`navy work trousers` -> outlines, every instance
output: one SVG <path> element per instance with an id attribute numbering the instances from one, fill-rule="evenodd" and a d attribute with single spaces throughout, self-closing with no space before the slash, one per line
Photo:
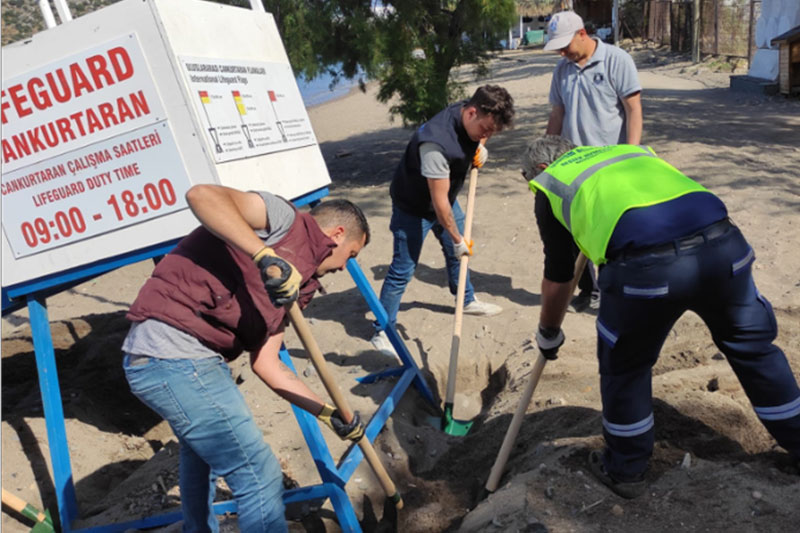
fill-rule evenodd
<path id="1" fill-rule="evenodd" d="M 771 305 L 757 290 L 751 274 L 754 253 L 738 229 L 732 225 L 723 233 L 713 238 L 703 238 L 698 245 L 681 250 L 677 246 L 666 252 L 662 246 L 657 251 L 612 260 L 601 269 L 598 282 L 602 293 L 598 321 L 598 353 L 603 409 L 603 432 L 607 445 L 604 460 L 607 471 L 620 482 L 639 479 L 645 470 L 654 445 L 651 370 L 670 330 L 681 315 L 688 310 L 697 313 L 708 327 L 716 345 L 727 358 L 760 420 L 781 446 L 800 459 L 800 391 L 784 353 L 773 342 L 777 334 L 777 325 Z"/>

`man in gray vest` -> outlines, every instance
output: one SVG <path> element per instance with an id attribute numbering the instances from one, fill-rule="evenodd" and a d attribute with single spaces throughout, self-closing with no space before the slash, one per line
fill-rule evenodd
<path id="1" fill-rule="evenodd" d="M 493 134 L 511 126 L 514 113 L 513 100 L 506 90 L 498 86 L 486 85 L 479 88 L 468 101 L 453 104 L 437 114 L 415 132 L 395 173 L 390 189 L 392 200 L 392 215 L 390 225 L 394 240 L 392 261 L 381 289 L 380 300 L 388 315 L 389 322 L 394 325 L 405 288 L 413 276 L 426 235 L 431 230 L 440 242 L 444 254 L 449 287 L 452 294 L 456 295 L 460 256 L 472 254 L 472 245 L 463 239 L 464 215 L 456 199 L 471 166 L 481 167 L 489 154 L 483 143 Z M 499 306 L 475 299 L 474 288 L 467 278 L 464 313 L 481 316 L 495 315 L 502 310 Z M 385 334 L 376 323 L 376 332 L 371 341 L 376 349 L 387 355 L 397 355 Z"/>

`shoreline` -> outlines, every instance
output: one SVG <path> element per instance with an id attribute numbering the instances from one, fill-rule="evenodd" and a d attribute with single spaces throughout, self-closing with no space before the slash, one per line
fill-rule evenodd
<path id="1" fill-rule="evenodd" d="M 362 92 L 357 84 L 347 88 L 347 89 L 340 92 L 335 91 L 330 91 L 332 94 L 322 101 L 316 102 L 305 106 L 307 110 L 311 110 L 330 104 L 334 103 L 347 98 L 353 94 Z M 369 82 L 367 85 L 368 90 L 373 82 Z"/>

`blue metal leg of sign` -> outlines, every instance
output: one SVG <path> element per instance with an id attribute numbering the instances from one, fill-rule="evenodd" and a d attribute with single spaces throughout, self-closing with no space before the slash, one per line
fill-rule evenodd
<path id="1" fill-rule="evenodd" d="M 413 381 L 419 392 L 433 405 L 437 404 L 419 368 L 411 356 L 406 346 L 393 325 L 389 324 L 388 316 L 385 310 L 357 262 L 353 257 L 347 261 L 347 269 L 377 320 L 379 324 L 386 334 L 398 355 L 405 370 L 413 374 Z M 396 375 L 396 368 L 364 377 L 361 382 L 368 383 L 387 376 Z"/>
<path id="2" fill-rule="evenodd" d="M 77 517 L 77 504 L 73 481 L 56 363 L 45 299 L 31 294 L 27 299 L 37 368 L 53 471 L 55 489 L 58 503 L 62 531 L 69 532 L 72 521 Z"/>
<path id="3" fill-rule="evenodd" d="M 413 372 L 406 371 L 401 377 L 390 393 L 373 416 L 365 430 L 365 434 L 372 443 L 385 424 L 388 418 L 394 410 L 414 377 Z M 348 451 L 341 461 L 339 469 L 339 474 L 346 479 L 350 477 L 360 463 L 363 458 L 363 451 L 357 446 L 353 446 Z"/>

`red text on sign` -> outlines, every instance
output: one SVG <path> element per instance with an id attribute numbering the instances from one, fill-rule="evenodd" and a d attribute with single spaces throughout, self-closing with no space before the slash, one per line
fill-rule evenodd
<path id="1" fill-rule="evenodd" d="M 24 82 L 18 83 L 1 92 L 0 113 L 3 125 L 10 121 L 6 111 L 13 110 L 19 119 L 34 113 L 34 109 L 44 110 L 58 103 L 65 103 L 72 99 L 128 79 L 134 75 L 134 68 L 130 57 L 125 47 L 115 47 L 102 54 L 93 55 L 80 62 L 75 62 L 64 68 L 59 68 L 44 75 L 44 80 L 40 77 L 33 77 Z"/>

